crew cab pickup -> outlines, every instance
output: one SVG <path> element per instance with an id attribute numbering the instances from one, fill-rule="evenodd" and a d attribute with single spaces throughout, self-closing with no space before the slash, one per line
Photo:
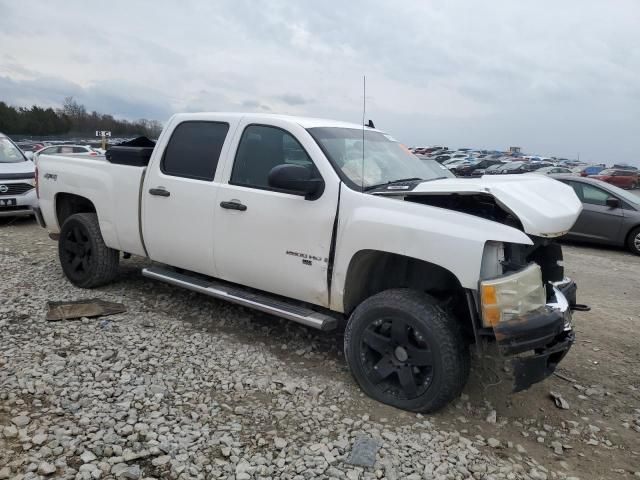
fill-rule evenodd
<path id="1" fill-rule="evenodd" d="M 59 259 L 66 277 L 78 287 L 93 288 L 115 280 L 120 259 L 131 254 L 151 258 L 153 265 L 141 271 L 144 276 L 269 313 L 321 330 L 344 328 L 344 355 L 356 381 L 366 393 L 377 400 L 411 411 L 434 411 L 459 396 L 469 376 L 471 344 L 492 345 L 511 370 L 515 390 L 521 390 L 549 375 L 574 342 L 571 310 L 576 307 L 575 284 L 564 275 L 561 247 L 552 240 L 570 230 L 582 208 L 570 186 L 542 176 L 502 176 L 467 179 L 452 178 L 438 163 L 418 159 L 389 135 L 377 129 L 335 121 L 275 115 L 213 113 L 173 115 L 155 145 L 113 147 L 104 159 L 42 155 L 38 161 L 39 221 L 59 243 Z"/>

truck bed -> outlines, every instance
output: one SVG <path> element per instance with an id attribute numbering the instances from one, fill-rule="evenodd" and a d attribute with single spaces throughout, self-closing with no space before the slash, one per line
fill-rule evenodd
<path id="1" fill-rule="evenodd" d="M 60 227 L 56 210 L 56 202 L 63 194 L 78 195 L 88 198 L 95 205 L 102 234 L 106 245 L 118 250 L 138 255 L 145 255 L 140 226 L 140 193 L 146 167 L 114 164 L 109 162 L 103 157 L 79 157 L 43 155 L 38 159 L 39 201 L 44 220 L 51 233 L 59 233 Z"/>

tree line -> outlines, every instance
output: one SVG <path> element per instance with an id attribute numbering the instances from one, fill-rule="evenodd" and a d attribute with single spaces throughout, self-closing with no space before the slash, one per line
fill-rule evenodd
<path id="1" fill-rule="evenodd" d="M 65 97 L 62 108 L 56 109 L 39 107 L 35 105 L 30 108 L 11 106 L 0 100 L 0 132 L 7 134 L 20 135 L 39 135 L 44 136 L 68 134 L 94 136 L 96 130 L 106 130 L 112 132 L 112 136 L 136 136 L 143 135 L 156 139 L 162 129 L 162 124 L 155 120 L 142 119 L 135 121 L 114 118 L 112 115 L 99 113 L 95 111 L 87 112 L 85 106 L 76 102 L 72 97 Z"/>

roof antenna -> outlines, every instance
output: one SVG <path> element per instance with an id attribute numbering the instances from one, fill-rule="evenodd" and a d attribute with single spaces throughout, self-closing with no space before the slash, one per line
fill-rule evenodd
<path id="1" fill-rule="evenodd" d="M 361 181 L 361 192 L 364 192 L 364 174 L 365 152 L 365 126 L 366 104 L 366 76 L 363 75 L 363 102 L 362 125 L 362 158 Z"/>

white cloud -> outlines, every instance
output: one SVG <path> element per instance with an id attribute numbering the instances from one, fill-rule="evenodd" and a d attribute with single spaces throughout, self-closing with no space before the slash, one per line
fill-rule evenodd
<path id="1" fill-rule="evenodd" d="M 192 0 L 175 4 L 113 0 L 106 6 L 74 0 L 62 3 L 0 0 L 0 100 L 16 103 L 57 104 L 67 95 L 74 95 L 91 108 L 129 117 L 163 118 L 173 112 L 187 110 L 251 110 L 334 117 L 358 122 L 361 115 L 363 74 L 368 75 L 367 116 L 406 143 L 503 148 L 516 143 L 531 151 L 605 161 L 640 161 L 637 131 L 640 121 L 640 35 L 637 29 L 640 7 L 638 1 L 548 0 L 471 2 L 460 0 L 387 2 L 376 0 L 310 2 L 230 0 L 215 2 Z"/>

